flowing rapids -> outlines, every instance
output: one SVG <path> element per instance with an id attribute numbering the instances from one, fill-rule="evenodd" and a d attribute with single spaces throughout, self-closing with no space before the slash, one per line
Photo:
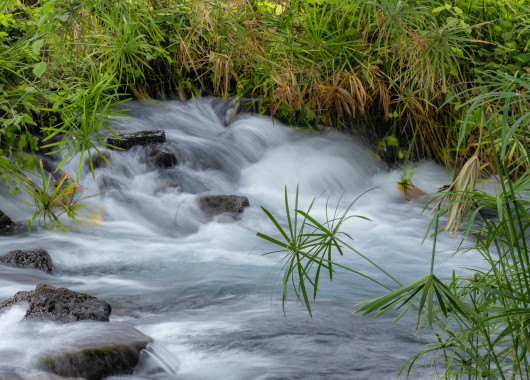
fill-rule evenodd
<path id="1" fill-rule="evenodd" d="M 284 188 L 286 184 L 292 202 L 297 184 L 300 189 L 300 205 L 305 209 L 313 197 L 321 195 L 311 214 L 322 220 L 326 213 L 326 199 L 331 212 L 339 201 L 342 206 L 374 187 L 357 201 L 351 212 L 371 219 L 350 218 L 343 229 L 354 239 L 350 244 L 406 282 L 421 277 L 429 271 L 431 240 L 421 244 L 431 216 L 421 215 L 422 205 L 407 204 L 395 188 L 402 172 L 388 170 L 353 139 L 337 133 L 322 134 L 291 129 L 266 117 L 240 115 L 227 128 L 223 125 L 231 116 L 218 99 L 202 99 L 186 103 L 174 102 L 129 103 L 132 117 L 116 120 L 112 126 L 117 131 L 165 130 L 167 149 L 175 154 L 179 164 L 167 169 L 152 169 L 142 161 L 142 148 L 108 152 L 113 167 L 96 168 L 95 180 L 85 166 L 81 179 L 85 194 L 102 194 L 82 201 L 94 206 L 102 219 L 98 225 L 74 226 L 70 232 L 60 234 L 37 228 L 23 235 L 0 237 L 0 254 L 13 249 L 45 248 L 57 265 L 54 274 L 0 266 L 0 302 L 20 290 L 32 290 L 38 282 L 100 296 L 112 305 L 111 323 L 83 323 L 67 325 L 22 320 L 26 308 L 17 306 L 0 313 L 0 369 L 30 375 L 38 372 L 34 362 L 39 355 L 72 341 L 103 338 L 112 340 L 112 326 L 123 323 L 134 327 L 155 340 L 143 353 L 134 374 L 125 379 L 394 379 L 403 361 L 432 339 L 425 333 L 416 334 L 414 315 L 392 324 L 395 313 L 375 319 L 352 314 L 358 302 L 384 293 L 380 287 L 358 276 L 338 269 L 331 283 L 323 276 L 311 319 L 304 307 L 291 294 L 284 317 L 281 302 L 280 254 L 261 255 L 271 248 L 256 236 L 256 232 L 280 236 L 259 206 L 264 206 L 285 223 Z M 241 215 L 208 217 L 198 208 L 198 197 L 205 194 L 231 194 L 247 196 L 251 204 Z M 449 181 L 447 173 L 430 162 L 417 165 L 414 183 L 425 191 L 433 191 Z M 350 251 L 336 261 L 384 281 L 388 280 Z M 16 201 L 9 204 L 4 193 L 3 208 L 13 219 L 28 220 L 33 210 Z M 426 378 L 434 374 L 428 360 L 421 362 L 412 378 Z M 461 256 L 440 262 L 439 274 L 448 274 L 452 266 L 465 263 Z M 450 249 L 456 242 L 441 236 L 439 249 Z M 64 170 L 74 174 L 77 168 L 73 161 Z"/>

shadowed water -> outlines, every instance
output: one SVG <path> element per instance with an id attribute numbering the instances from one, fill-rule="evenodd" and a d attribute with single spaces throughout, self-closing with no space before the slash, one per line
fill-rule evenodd
<path id="1" fill-rule="evenodd" d="M 133 379 L 394 379 L 403 361 L 430 340 L 429 335 L 415 334 L 413 315 L 392 325 L 395 314 L 374 319 L 352 314 L 357 302 L 383 293 L 380 287 L 357 276 L 338 270 L 331 284 L 322 278 L 320 293 L 313 306 L 313 319 L 292 295 L 283 315 L 281 301 L 280 255 L 260 255 L 272 248 L 255 236 L 258 231 L 275 236 L 279 235 L 259 207 L 263 206 L 284 221 L 284 185 L 292 198 L 298 184 L 302 208 L 306 207 L 314 196 L 322 195 L 311 213 L 322 221 L 326 212 L 326 199 L 333 208 L 341 198 L 341 207 L 375 186 L 356 203 L 351 212 L 371 219 L 352 218 L 344 225 L 354 247 L 390 271 L 404 283 L 425 275 L 429 268 L 431 240 L 421 245 L 430 217 L 420 215 L 422 206 L 405 203 L 394 186 L 402 172 L 389 170 L 351 138 L 338 134 L 322 134 L 291 129 L 266 117 L 242 115 L 225 128 L 226 114 L 219 114 L 219 99 L 203 99 L 187 103 L 173 102 L 129 103 L 132 117 L 115 121 L 113 128 L 129 132 L 153 129 L 165 129 L 167 149 L 176 155 L 179 165 L 166 169 L 153 169 L 143 161 L 143 148 L 109 152 L 112 166 L 96 169 L 95 180 L 85 167 L 81 180 L 88 194 L 103 193 L 85 201 L 95 206 L 103 219 L 98 225 L 73 227 L 70 233 L 59 234 L 40 229 L 14 237 L 0 237 L 0 253 L 13 249 L 45 248 L 57 266 L 54 275 L 0 266 L 0 301 L 13 295 L 16 291 L 33 289 L 38 282 L 92 294 L 112 304 L 111 325 L 93 323 L 80 327 L 23 321 L 24 307 L 17 306 L 0 313 L 0 369 L 26 375 L 40 372 L 35 367 L 39 356 L 70 341 L 108 337 L 127 324 L 155 339 L 143 353 Z M 210 217 L 200 210 L 196 199 L 205 194 L 232 194 L 248 196 L 251 205 L 241 215 Z M 448 174 L 432 163 L 418 164 L 413 182 L 425 191 L 433 191 L 449 181 Z M 388 283 L 388 280 L 350 251 L 336 260 Z M 29 219 L 32 209 L 15 202 L 3 208 L 17 220 Z M 448 274 L 454 264 L 469 264 L 469 258 L 455 257 L 441 264 L 439 274 Z M 413 377 L 428 378 L 434 373 L 425 359 Z M 448 250 L 456 243 L 447 237 L 440 237 L 439 248 Z M 77 167 L 73 163 L 64 170 L 75 173 Z"/>

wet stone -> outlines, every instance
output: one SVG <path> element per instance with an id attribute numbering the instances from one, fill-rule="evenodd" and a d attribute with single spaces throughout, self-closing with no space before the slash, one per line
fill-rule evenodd
<path id="1" fill-rule="evenodd" d="M 39 283 L 33 291 L 24 291 L 16 293 L 13 298 L 3 301 L 0 305 L 0 309 L 22 302 L 29 302 L 29 306 L 27 310 L 24 319 L 50 320 L 60 322 L 72 322 L 86 320 L 102 321 L 107 322 L 111 313 L 111 306 L 103 300 L 93 296 L 84 293 L 76 292 L 66 288 L 56 288 L 52 286 Z"/>
<path id="2" fill-rule="evenodd" d="M 61 376 L 78 377 L 91 380 L 102 379 L 111 376 L 132 374 L 138 362 L 140 353 L 147 346 L 147 341 L 142 341 L 132 345 L 120 346 L 101 347 L 86 349 L 76 352 L 68 353 L 48 358 L 42 360 L 43 367 Z"/>
<path id="3" fill-rule="evenodd" d="M 249 201 L 247 197 L 234 195 L 213 195 L 209 196 L 203 196 L 199 198 L 199 206 L 203 212 L 209 215 L 218 215 L 224 213 L 242 213 L 245 207 L 249 207 Z"/>
<path id="4" fill-rule="evenodd" d="M 168 168 L 177 165 L 177 157 L 167 148 L 160 145 L 153 145 L 146 146 L 142 159 L 148 166 L 161 169 Z"/>
<path id="5" fill-rule="evenodd" d="M 119 149 L 126 150 L 130 149 L 135 146 L 146 145 L 156 143 L 164 143 L 166 140 L 165 135 L 165 131 L 161 130 L 151 130 L 149 131 L 144 131 L 126 134 L 119 134 L 119 138 L 107 138 L 106 143 L 110 146 L 107 148 L 114 149 Z"/>
<path id="6" fill-rule="evenodd" d="M 11 218 L 1 210 L 0 211 L 0 230 L 4 230 L 7 231 L 13 228 L 14 224 L 15 225 Z"/>
<path id="7" fill-rule="evenodd" d="M 53 262 L 47 251 L 43 249 L 35 249 L 31 250 L 12 250 L 0 257 L 0 263 L 16 267 L 22 268 L 35 269 L 50 273 L 53 269 Z"/>

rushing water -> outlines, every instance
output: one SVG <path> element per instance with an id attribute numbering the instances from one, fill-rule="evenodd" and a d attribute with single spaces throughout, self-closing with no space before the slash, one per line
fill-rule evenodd
<path id="1" fill-rule="evenodd" d="M 142 163 L 141 148 L 109 153 L 113 167 L 97 168 L 95 181 L 87 169 L 80 178 L 88 194 L 103 193 L 86 201 L 97 206 L 104 220 L 98 225 L 73 228 L 72 232 L 59 234 L 42 229 L 12 237 L 0 237 L 0 253 L 13 249 L 45 248 L 56 264 L 54 275 L 0 266 L 0 301 L 13 295 L 16 291 L 33 289 L 38 282 L 68 288 L 103 298 L 112 305 L 111 323 L 84 323 L 68 325 L 23 321 L 24 308 L 16 306 L 0 314 L 0 368 L 25 375 L 35 373 L 35 357 L 68 341 L 103 338 L 112 339 L 126 323 L 155 339 L 143 355 L 132 379 L 394 379 L 402 362 L 431 339 L 427 333 L 415 335 L 413 315 L 392 325 L 395 314 L 374 319 L 352 314 L 356 302 L 382 294 L 381 288 L 357 276 L 338 270 L 331 284 L 323 277 L 318 298 L 313 305 L 313 317 L 291 296 L 283 316 L 281 302 L 280 255 L 260 255 L 272 248 L 255 236 L 258 231 L 273 235 L 279 235 L 259 206 L 263 206 L 284 221 L 284 185 L 293 199 L 296 186 L 300 186 L 300 202 L 305 208 L 314 196 L 324 193 L 313 209 L 313 215 L 324 218 L 327 197 L 332 208 L 342 195 L 342 205 L 375 186 L 356 203 L 352 211 L 372 220 L 352 219 L 344 226 L 353 239 L 353 246 L 406 282 L 428 273 L 431 242 L 420 245 L 429 222 L 429 215 L 420 215 L 422 206 L 405 203 L 394 186 L 402 172 L 389 170 L 351 138 L 338 134 L 322 134 L 291 129 L 266 117 L 240 115 L 227 128 L 223 125 L 229 117 L 215 98 L 191 102 L 131 103 L 131 117 L 115 121 L 114 129 L 130 131 L 165 129 L 167 147 L 177 155 L 179 164 L 169 169 L 155 170 Z M 209 219 L 198 207 L 197 198 L 205 194 L 234 194 L 248 196 L 251 205 L 239 217 L 223 215 Z M 430 162 L 417 165 L 414 183 L 429 192 L 449 181 L 447 173 Z M 384 281 L 384 277 L 350 251 L 337 260 Z M 2 198 L 2 208 L 15 219 L 28 219 L 32 210 Z M 417 369 L 416 378 L 427 378 L 434 373 L 426 360 Z M 453 257 L 439 265 L 442 273 L 463 262 L 462 257 Z M 442 237 L 438 245 L 443 251 L 455 244 L 450 238 Z M 65 169 L 74 173 L 77 167 L 73 164 Z"/>

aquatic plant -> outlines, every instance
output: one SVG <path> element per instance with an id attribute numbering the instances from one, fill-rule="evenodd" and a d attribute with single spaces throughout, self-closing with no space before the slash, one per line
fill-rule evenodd
<path id="1" fill-rule="evenodd" d="M 530 372 L 529 339 L 530 303 L 530 253 L 528 247 L 530 235 L 530 174 L 527 170 L 522 173 L 518 172 L 522 167 L 527 168 L 530 137 L 527 111 L 519 112 L 526 94 L 514 90 L 513 84 L 526 87 L 528 83 L 513 76 L 507 75 L 471 100 L 460 136 L 462 141 L 467 132 L 466 125 L 477 108 L 483 110 L 479 141 L 486 146 L 476 145 L 475 155 L 465 163 L 446 192 L 433 194 L 434 215 L 425 238 L 432 237 L 432 251 L 429 273 L 407 285 L 401 285 L 374 299 L 361 302 L 356 312 L 364 314 L 374 313 L 378 316 L 394 309 L 400 311 L 398 319 L 411 309 L 417 312 L 417 329 L 426 328 L 435 336 L 437 341 L 407 360 L 400 371 L 410 374 L 419 358 L 430 353 L 440 375 L 446 378 L 527 378 Z M 467 268 L 469 274 L 457 275 L 453 270 L 453 277 L 446 279 L 436 276 L 437 235 L 448 229 L 460 238 L 460 244 L 453 254 L 481 254 L 486 266 L 477 268 Z M 492 195 L 475 189 L 475 182 L 480 168 L 479 163 L 484 154 L 491 154 L 493 161 L 487 169 L 496 174 L 496 194 Z M 281 252 L 293 253 L 292 245 L 286 245 L 273 238 L 268 238 L 270 242 L 279 246 Z M 439 219 L 447 212 L 448 220 L 444 229 L 439 229 Z M 292 286 L 300 288 L 303 281 L 311 282 L 311 275 L 307 280 L 299 276 Z M 508 152 L 513 152 L 514 146 L 521 150 L 516 161 Z M 305 267 L 311 267 L 311 261 L 319 261 L 307 254 Z M 320 242 L 315 240 L 312 249 L 318 251 Z M 331 263 L 331 254 L 339 251 L 339 246 L 326 258 Z M 284 277 L 290 273 L 284 269 Z M 284 279 L 284 298 L 286 292 Z"/>

